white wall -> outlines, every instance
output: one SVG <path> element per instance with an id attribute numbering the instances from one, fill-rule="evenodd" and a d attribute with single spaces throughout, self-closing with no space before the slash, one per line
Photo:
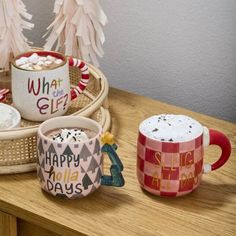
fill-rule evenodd
<path id="1" fill-rule="evenodd" d="M 236 0 L 116 0 L 101 0 L 110 22 L 105 29 L 106 36 L 105 55 L 101 62 L 101 68 L 108 78 L 112 86 L 128 90 L 170 103 L 185 107 L 196 111 L 236 122 L 236 4 Z M 37 45 L 42 45 L 44 41 L 40 38 L 45 32 L 45 28 L 53 18 L 52 10 L 54 1 L 30 0 L 23 0 L 27 5 L 29 12 L 34 14 L 33 20 L 36 25 L 34 32 L 27 32 L 27 36 Z"/>

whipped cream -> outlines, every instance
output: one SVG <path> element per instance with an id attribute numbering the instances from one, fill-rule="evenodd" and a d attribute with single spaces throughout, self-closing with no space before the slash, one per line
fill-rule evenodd
<path id="1" fill-rule="evenodd" d="M 13 126 L 14 122 L 14 114 L 12 110 L 10 108 L 3 106 L 0 104 L 0 129 L 6 129 L 12 126 Z"/>
<path id="2" fill-rule="evenodd" d="M 52 139 L 58 142 L 64 143 L 65 142 L 69 142 L 73 143 L 77 142 L 81 142 L 85 141 L 89 139 L 87 135 L 83 130 L 84 129 L 61 129 L 61 131 L 57 134 L 53 135 Z"/>
<path id="3" fill-rule="evenodd" d="M 145 120 L 141 123 L 139 128 L 141 133 L 148 137 L 159 141 L 168 142 L 183 142 L 192 140 L 199 136 L 203 133 L 203 128 L 201 124 L 195 120 L 189 117 L 184 115 L 162 114 L 160 115 L 155 115 Z"/>

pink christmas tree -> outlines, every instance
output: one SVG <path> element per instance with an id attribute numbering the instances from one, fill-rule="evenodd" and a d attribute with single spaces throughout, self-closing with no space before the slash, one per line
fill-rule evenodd
<path id="1" fill-rule="evenodd" d="M 67 55 L 71 55 L 82 59 L 86 61 L 91 61 L 96 66 L 100 65 L 99 64 L 96 56 L 102 57 L 104 53 L 102 48 L 105 38 L 103 31 L 103 26 L 107 23 L 107 18 L 105 14 L 100 5 L 99 0 L 56 0 L 54 7 L 54 13 L 56 13 L 55 19 L 47 29 L 49 35 L 44 46 L 45 50 L 51 50 L 52 48 L 63 52 Z"/>
<path id="2" fill-rule="evenodd" d="M 33 17 L 27 13 L 25 6 L 21 0 L 0 0 L 0 69 L 7 71 L 9 68 L 9 61 L 11 55 L 15 56 L 20 53 L 21 53 L 30 49 L 27 38 L 23 34 L 23 29 L 31 29 L 35 26 L 32 23 L 28 22 Z"/>

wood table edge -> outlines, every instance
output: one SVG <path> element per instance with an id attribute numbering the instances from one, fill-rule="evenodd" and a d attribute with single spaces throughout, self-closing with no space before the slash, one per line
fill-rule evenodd
<path id="1" fill-rule="evenodd" d="M 59 235 L 76 236 L 85 236 L 89 235 L 89 234 L 72 229 L 64 225 L 57 222 L 41 216 L 35 213 L 28 211 L 13 204 L 0 200 L 0 211 L 13 216 L 14 217 L 19 218 L 23 220 L 53 232 L 59 234 Z"/>

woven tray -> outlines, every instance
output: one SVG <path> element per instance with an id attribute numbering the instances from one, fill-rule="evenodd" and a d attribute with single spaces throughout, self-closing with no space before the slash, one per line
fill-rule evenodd
<path id="1" fill-rule="evenodd" d="M 0 174 L 17 173 L 27 172 L 36 170 L 37 153 L 36 148 L 37 130 L 40 122 L 33 122 L 22 119 L 20 128 L 14 129 L 7 131 L 0 131 Z M 76 99 L 71 103 L 66 115 L 81 116 L 89 117 L 100 123 L 105 131 L 109 130 L 111 121 L 108 106 L 108 83 L 106 78 L 101 71 L 89 64 L 88 64 L 90 75 L 90 81 L 85 91 Z M 70 70 L 70 78 L 72 87 L 78 83 L 78 78 L 80 75 L 78 69 L 72 67 Z M 11 105 L 11 98 L 8 98 L 7 103 Z"/>

